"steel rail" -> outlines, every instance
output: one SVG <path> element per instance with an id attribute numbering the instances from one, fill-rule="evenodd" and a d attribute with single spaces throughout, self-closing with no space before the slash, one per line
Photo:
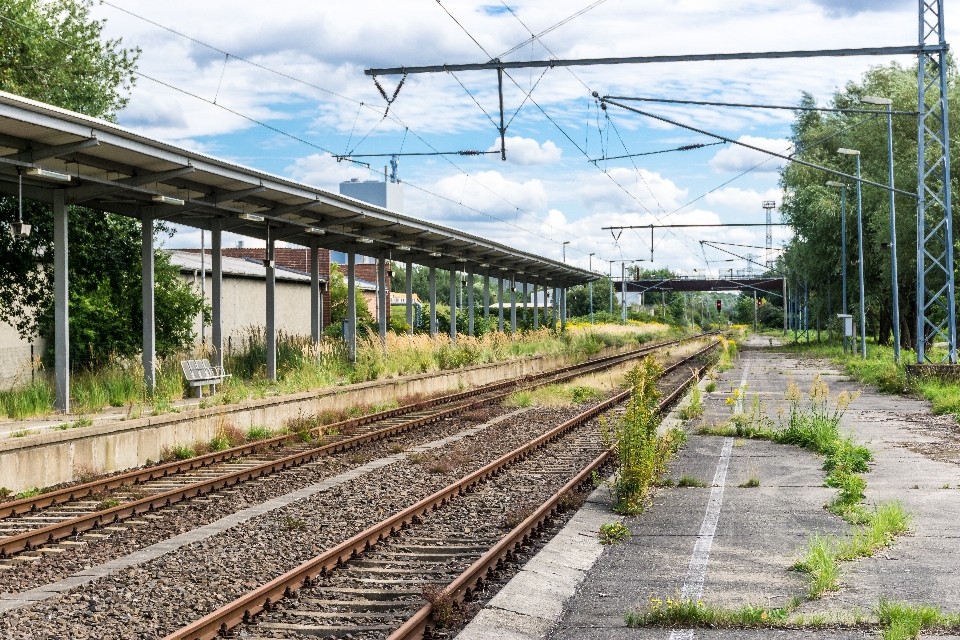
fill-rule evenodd
<path id="1" fill-rule="evenodd" d="M 0 503 L 0 519 L 25 513 L 79 499 L 104 490 L 108 490 L 127 485 L 133 485 L 201 468 L 238 457 L 245 456 L 279 445 L 284 445 L 296 438 L 297 434 L 284 434 L 215 452 L 123 473 L 17 500 Z M 510 386 L 525 384 L 578 368 L 584 368 L 681 342 L 707 336 L 711 333 L 703 333 L 692 337 L 654 344 L 623 354 L 615 354 L 554 370 L 523 376 L 425 400 L 378 412 L 352 418 L 311 429 L 311 434 L 317 434 L 322 430 L 336 429 L 341 432 L 356 427 L 412 413 L 443 404 L 455 402 Z"/>
<path id="2" fill-rule="evenodd" d="M 0 559 L 15 553 L 77 535 L 83 532 L 192 498 L 306 463 L 321 457 L 404 432 L 456 414 L 487 405 L 492 401 L 512 393 L 517 384 L 516 379 L 499 385 L 509 387 L 507 391 L 494 396 L 459 405 L 401 423 L 303 451 L 281 458 L 136 500 L 79 516 L 72 519 L 0 539 Z M 606 368 L 661 348 L 693 339 L 702 338 L 704 333 L 694 337 L 680 339 L 573 366 L 566 371 L 555 371 L 536 375 L 551 379 L 545 384 L 583 376 L 596 370 Z"/>
<path id="3" fill-rule="evenodd" d="M 500 569 L 505 561 L 510 561 L 515 550 L 540 533 L 553 517 L 561 511 L 560 502 L 567 494 L 580 488 L 589 481 L 593 472 L 603 467 L 609 460 L 615 448 L 611 446 L 573 478 L 532 514 L 498 542 L 478 560 L 443 589 L 441 597 L 448 596 L 457 601 L 471 601 L 473 592 L 482 587 L 485 579 L 489 579 L 495 571 Z M 429 635 L 429 627 L 434 605 L 427 603 L 394 632 L 386 640 L 419 640 Z M 695 381 L 706 367 L 700 367 L 658 404 L 658 413 L 661 413 L 675 401 L 691 382 Z"/>
<path id="4" fill-rule="evenodd" d="M 227 633 L 239 624 L 250 621 L 262 611 L 270 611 L 276 602 L 301 588 L 312 586 L 318 577 L 345 564 L 384 540 L 413 524 L 429 511 L 445 506 L 453 498 L 469 491 L 478 484 L 498 474 L 507 466 L 526 457 L 531 453 L 563 435 L 571 429 L 593 418 L 629 397 L 633 390 L 627 389 L 592 407 L 409 507 L 352 537 L 308 561 L 163 638 L 163 640 L 208 640 Z M 715 348 L 720 342 L 716 341 L 664 369 L 663 376 Z M 678 395 L 679 389 L 659 404 L 663 408 Z"/>

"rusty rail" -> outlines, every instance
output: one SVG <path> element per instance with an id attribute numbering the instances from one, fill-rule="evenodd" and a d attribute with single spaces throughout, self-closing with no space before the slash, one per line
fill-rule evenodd
<path id="1" fill-rule="evenodd" d="M 482 587 L 484 580 L 488 578 L 507 561 L 511 560 L 514 551 L 539 533 L 560 510 L 561 499 L 570 492 L 579 489 L 590 480 L 592 473 L 605 465 L 613 453 L 613 447 L 605 451 L 558 491 L 546 502 L 502 539 L 444 589 L 442 595 L 448 595 L 458 602 L 469 601 L 473 592 Z M 427 603 L 386 639 L 389 640 L 419 640 L 429 636 L 429 627 L 434 605 Z M 697 380 L 705 367 L 700 367 L 658 404 L 658 412 L 662 412 L 674 402 L 693 381 Z"/>
<path id="2" fill-rule="evenodd" d="M 340 566 L 389 537 L 397 534 L 427 512 L 444 506 L 452 499 L 498 473 L 508 465 L 520 459 L 626 399 L 632 390 L 628 389 L 615 395 L 455 482 L 426 498 L 371 527 L 213 612 L 166 636 L 163 640 L 208 640 L 227 633 L 241 623 L 251 621 L 253 617 L 265 610 L 269 611 L 277 601 L 304 587 L 312 587 L 317 577 Z M 665 369 L 665 375 L 717 346 L 717 341 Z M 689 379 L 659 404 L 664 407 L 674 400 L 687 385 Z M 503 540 L 510 538 L 531 520 L 531 516 Z M 493 549 L 506 548 L 509 544 L 502 540 Z M 599 458 L 588 467 L 591 471 L 597 468 Z M 429 611 L 423 621 L 424 629 L 429 618 Z M 547 509 L 542 507 L 536 513 L 544 513 Z M 461 576 L 464 585 L 469 581 Z M 697 377 L 695 372 L 690 379 Z"/>
<path id="3" fill-rule="evenodd" d="M 245 469 L 229 473 L 109 508 L 93 512 L 62 522 L 0 539 L 0 558 L 46 544 L 131 517 L 230 486 L 305 463 L 321 457 L 404 432 L 456 414 L 480 407 L 509 394 L 523 382 L 548 378 L 554 382 L 581 376 L 589 373 L 692 338 L 685 338 L 595 360 L 550 372 L 494 384 L 475 390 L 461 392 L 430 401 L 437 405 L 460 401 L 473 395 L 481 395 L 506 387 L 508 391 L 472 402 L 458 405 L 395 425 L 313 448 Z M 363 417 L 369 420 L 393 417 L 395 409 Z M 262 446 L 266 443 L 285 441 L 292 436 L 286 435 L 252 444 L 248 447 Z M 327 426 L 332 427 L 352 422 L 346 421 Z M 109 480 L 116 482 L 123 476 L 115 476 Z M 190 469 L 206 465 L 187 466 Z"/>

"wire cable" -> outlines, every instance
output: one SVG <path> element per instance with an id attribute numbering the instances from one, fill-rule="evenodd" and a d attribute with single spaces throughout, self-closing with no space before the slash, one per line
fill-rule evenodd
<path id="1" fill-rule="evenodd" d="M 656 103 L 683 104 L 707 106 L 785 110 L 798 111 L 823 112 L 846 113 L 889 113 L 885 110 L 869 109 L 854 109 L 796 106 L 772 105 L 741 103 L 731 103 L 707 101 L 668 99 L 641 97 L 613 96 L 603 96 L 602 99 L 650 102 Z M 919 116 L 918 112 L 910 111 L 889 111 L 894 115 L 902 115 Z"/>
<path id="2" fill-rule="evenodd" d="M 363 102 L 315 84 L 290 75 L 228 52 L 188 35 L 116 5 L 105 0 L 101 3 L 113 8 L 145 22 L 212 50 L 229 56 L 235 59 L 288 80 L 304 85 L 322 92 L 356 104 L 361 108 L 366 108 L 380 114 L 379 110 L 370 105 Z M 538 216 L 526 211 L 510 202 L 499 193 L 491 189 L 444 156 L 450 165 L 466 177 L 515 209 L 533 218 L 542 224 L 571 237 L 577 237 L 573 233 L 557 228 Z M 324 151 L 337 158 L 337 154 L 302 140 L 259 121 L 234 111 L 225 109 L 252 122 Z M 402 120 L 391 112 L 388 117 L 399 125 L 405 128 L 405 137 L 407 132 L 411 133 L 422 143 L 436 153 L 438 151 L 419 135 L 404 124 Z M 140 73 L 144 77 L 196 98 L 203 99 L 188 92 Z M 545 237 L 523 227 L 512 225 L 521 230 L 541 238 Z M 349 161 L 372 170 L 367 163 L 355 161 L 345 158 Z M 560 241 L 550 238 L 544 238 L 550 241 L 561 245 Z M 574 250 L 586 254 L 578 248 L 570 247 Z M 405 180 L 405 184 L 413 186 L 411 182 Z M 37 32 L 46 37 L 52 37 L 41 32 Z M 489 216 L 493 219 L 500 220 L 494 216 Z M 428 193 L 433 193 L 425 189 L 423 190 Z M 215 106 L 223 108 L 220 104 Z"/>
<path id="3" fill-rule="evenodd" d="M 597 0 L 586 7 L 539 33 L 501 54 L 496 58 L 500 59 L 522 48 L 535 40 L 539 40 L 541 36 L 545 35 L 562 26 L 574 19 L 607 1 L 605 0 Z"/>

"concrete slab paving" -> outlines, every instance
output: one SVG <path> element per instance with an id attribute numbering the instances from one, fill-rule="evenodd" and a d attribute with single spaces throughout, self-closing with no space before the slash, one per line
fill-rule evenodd
<path id="1" fill-rule="evenodd" d="M 854 611 L 871 614 L 881 597 L 938 605 L 948 612 L 960 612 L 960 530 L 955 526 L 960 512 L 960 465 L 943 457 L 946 450 L 959 449 L 956 422 L 932 415 L 926 401 L 882 394 L 853 381 L 828 363 L 769 351 L 745 350 L 733 369 L 719 376 L 716 392 L 703 395 L 707 411 L 702 422 L 716 424 L 729 419 L 733 408 L 725 402 L 733 390 L 746 383 L 745 411 L 756 399 L 767 417 L 776 422 L 790 381 L 806 392 L 816 374 L 829 384 L 831 400 L 841 391 L 861 392 L 842 419 L 841 428 L 868 445 L 876 457 L 866 478 L 868 505 L 899 499 L 913 516 L 913 533 L 869 558 L 842 564 L 841 590 L 801 606 L 801 613 L 824 613 L 830 620 L 852 615 Z M 623 519 L 633 534 L 618 546 L 604 548 L 557 615 L 554 581 L 537 582 L 539 570 L 522 571 L 458 637 L 470 640 L 484 638 L 629 639 L 704 638 L 850 638 L 877 637 L 871 629 L 789 630 L 705 630 L 627 629 L 622 618 L 626 610 L 646 604 L 651 597 L 668 599 L 688 590 L 695 551 L 704 546 L 703 533 L 718 486 L 698 488 L 661 488 L 654 494 L 651 507 L 643 515 Z M 806 576 L 787 569 L 799 558 L 810 534 L 850 535 L 852 527 L 823 508 L 837 492 L 823 486 L 822 457 L 801 449 L 757 440 L 733 439 L 722 489 L 722 499 L 703 577 L 703 600 L 726 606 L 752 604 L 778 607 L 807 592 Z M 693 435 L 671 466 L 671 477 L 691 476 L 711 484 L 723 454 L 725 438 Z M 610 503 L 608 494 L 594 495 L 592 517 L 599 523 L 605 519 L 596 509 Z M 740 487 L 750 476 L 760 479 L 760 487 Z M 607 522 L 616 517 L 607 510 Z"/>

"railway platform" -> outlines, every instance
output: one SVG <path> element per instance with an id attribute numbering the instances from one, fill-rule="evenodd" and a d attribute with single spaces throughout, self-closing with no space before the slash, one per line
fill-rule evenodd
<path id="1" fill-rule="evenodd" d="M 609 490 L 597 488 L 585 506 L 485 607 L 457 637 L 462 640 L 533 639 L 751 638 L 772 635 L 778 638 L 878 638 L 876 609 L 881 599 L 939 606 L 944 613 L 960 613 L 960 547 L 957 543 L 956 517 L 960 510 L 960 432 L 953 416 L 933 416 L 928 401 L 884 394 L 853 381 L 829 363 L 747 346 L 733 368 L 717 376 L 717 391 L 705 395 L 705 416 L 688 424 L 690 439 L 669 468 L 674 482 L 685 476 L 705 486 L 658 487 L 646 512 L 636 517 L 619 517 L 610 510 Z M 866 474 L 866 506 L 898 500 L 912 517 L 911 532 L 869 556 L 840 564 L 839 589 L 810 600 L 807 574 L 789 569 L 800 559 L 811 535 L 849 536 L 854 528 L 824 508 L 837 492 L 824 486 L 823 457 L 800 448 L 762 440 L 697 434 L 699 426 L 726 422 L 738 405 L 727 404 L 736 389 L 743 389 L 743 409 L 749 413 L 755 397 L 763 413 L 776 424 L 789 381 L 806 391 L 817 374 L 829 387 L 831 402 L 840 391 L 860 392 L 842 418 L 841 429 L 869 448 L 875 458 Z M 653 602 L 690 598 L 730 610 L 746 605 L 771 609 L 796 605 L 793 614 L 805 622 L 778 628 L 701 628 L 627 627 L 623 616 L 628 610 L 648 607 Z M 632 533 L 620 545 L 604 547 L 597 542 L 600 524 L 622 521 Z M 766 346 L 767 338 L 754 341 L 753 347 Z M 752 477 L 760 486 L 748 486 Z"/>

